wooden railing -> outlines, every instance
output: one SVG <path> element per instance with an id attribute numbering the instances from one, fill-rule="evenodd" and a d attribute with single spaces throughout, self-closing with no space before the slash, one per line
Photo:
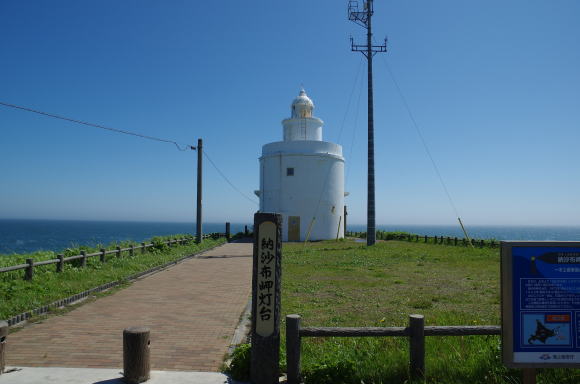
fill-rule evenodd
<path id="1" fill-rule="evenodd" d="M 402 234 L 392 235 L 387 232 L 377 231 L 376 236 L 376 240 L 399 240 L 413 242 L 418 242 L 434 244 L 458 246 L 468 246 L 470 242 L 472 246 L 481 248 L 486 247 L 495 248 L 499 246 L 499 242 L 492 239 L 470 239 L 454 237 L 444 236 L 432 236 L 412 234 Z M 351 237 L 366 238 L 366 232 L 347 232 L 345 235 Z"/>
<path id="2" fill-rule="evenodd" d="M 425 379 L 425 336 L 457 336 L 480 335 L 501 335 L 501 326 L 424 326 L 424 317 L 420 315 L 409 315 L 409 327 L 367 327 L 363 328 L 345 327 L 300 327 L 301 316 L 297 315 L 286 315 L 286 347 L 287 369 L 287 384 L 300 384 L 300 379 L 301 337 L 408 337 L 410 348 L 409 362 L 410 366 L 410 375 L 412 379 Z"/>
<path id="3" fill-rule="evenodd" d="M 56 259 L 45 260 L 36 262 L 31 258 L 26 259 L 26 263 L 22 264 L 4 267 L 0 267 L 0 273 L 20 270 L 24 270 L 24 280 L 32 280 L 34 276 L 34 268 L 40 266 L 56 264 L 56 272 L 63 272 L 65 263 L 80 259 L 80 268 L 86 267 L 88 258 L 99 257 L 100 262 L 106 262 L 106 256 L 113 254 L 118 258 L 121 258 L 123 253 L 129 253 L 129 256 L 134 256 L 136 251 L 140 251 L 142 255 L 149 248 L 154 247 L 159 244 L 167 245 L 170 247 L 173 245 L 184 245 L 195 240 L 192 238 L 175 238 L 159 243 L 145 243 L 143 242 L 139 245 L 131 245 L 125 248 L 118 246 L 114 249 L 101 249 L 97 252 L 91 253 L 87 253 L 83 251 L 78 255 L 66 257 L 62 254 L 57 255 Z M 226 233 L 211 233 L 202 235 L 202 239 L 227 237 Z"/>

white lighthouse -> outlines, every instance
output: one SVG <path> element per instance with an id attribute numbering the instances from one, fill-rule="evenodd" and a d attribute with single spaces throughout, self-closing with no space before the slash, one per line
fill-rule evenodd
<path id="1" fill-rule="evenodd" d="M 344 162 L 341 145 L 322 141 L 322 131 L 323 121 L 313 115 L 314 104 L 303 89 L 291 105 L 291 117 L 282 121 L 284 140 L 267 144 L 262 147 L 262 155 L 260 159 L 260 189 L 256 193 L 260 199 L 260 211 L 280 213 L 283 218 L 283 241 L 295 241 L 333 239 L 337 237 L 343 238 L 344 228 Z"/>

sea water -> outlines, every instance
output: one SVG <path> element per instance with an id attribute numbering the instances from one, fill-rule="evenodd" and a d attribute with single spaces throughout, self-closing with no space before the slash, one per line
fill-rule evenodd
<path id="1" fill-rule="evenodd" d="M 48 250 L 57 252 L 65 249 L 82 245 L 93 246 L 105 245 L 117 242 L 129 240 L 140 242 L 155 236 L 182 234 L 195 234 L 196 228 L 194 223 L 142 222 L 94 221 L 36 220 L 22 220 L 0 219 L 0 254 L 27 253 L 43 250 Z M 204 233 L 225 232 L 225 222 L 223 223 L 204 223 L 202 227 Z M 238 223 L 231 223 L 231 233 L 234 234 L 244 230 L 244 224 Z"/>
<path id="2" fill-rule="evenodd" d="M 157 236 L 180 234 L 195 234 L 195 223 L 86 221 L 34 220 L 16 220 L 0 219 L 0 254 L 28 253 L 40 250 L 61 251 L 67 248 L 83 245 L 95 246 L 128 240 L 139 242 Z M 469 237 L 479 239 L 518 240 L 537 240 L 580 241 L 580 227 L 552 226 L 467 226 Z M 460 226 L 414 225 L 378 225 L 377 230 L 402 231 L 422 235 L 437 236 L 464 237 Z M 203 223 L 203 233 L 225 232 L 225 223 Z M 243 231 L 246 224 L 251 230 L 251 223 L 231 223 L 231 234 Z M 348 231 L 366 231 L 365 225 L 349 225 Z"/>

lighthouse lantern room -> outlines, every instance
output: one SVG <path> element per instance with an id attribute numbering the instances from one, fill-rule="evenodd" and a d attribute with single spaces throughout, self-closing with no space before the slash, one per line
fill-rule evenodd
<path id="1" fill-rule="evenodd" d="M 280 213 L 283 217 L 283 241 L 297 241 L 342 238 L 344 233 L 344 162 L 341 145 L 322 141 L 322 120 L 313 116 L 314 104 L 303 89 L 291 104 L 291 117 L 282 121 L 284 140 L 263 145 L 260 159 L 260 189 L 254 193 L 260 198 L 260 211 Z"/>

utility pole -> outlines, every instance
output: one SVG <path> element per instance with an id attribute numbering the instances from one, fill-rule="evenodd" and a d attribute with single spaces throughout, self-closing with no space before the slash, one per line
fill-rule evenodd
<path id="1" fill-rule="evenodd" d="M 383 45 L 372 45 L 372 35 L 371 20 L 373 13 L 373 0 L 368 0 L 363 2 L 363 10 L 359 10 L 358 1 L 352 0 L 348 3 L 348 19 L 367 29 L 367 41 L 366 45 L 357 45 L 351 36 L 351 51 L 356 52 L 360 52 L 367 58 L 368 68 L 368 170 L 367 203 L 367 246 L 375 245 L 376 235 L 375 210 L 375 183 L 374 160 L 374 125 L 373 102 L 373 83 L 372 60 L 374 55 L 379 52 L 386 52 L 386 38 Z"/>
<path id="2" fill-rule="evenodd" d="M 202 243 L 202 164 L 203 146 L 202 139 L 198 139 L 198 143 L 197 147 L 190 146 L 190 150 L 197 150 L 197 197 L 196 220 L 196 243 Z"/>

